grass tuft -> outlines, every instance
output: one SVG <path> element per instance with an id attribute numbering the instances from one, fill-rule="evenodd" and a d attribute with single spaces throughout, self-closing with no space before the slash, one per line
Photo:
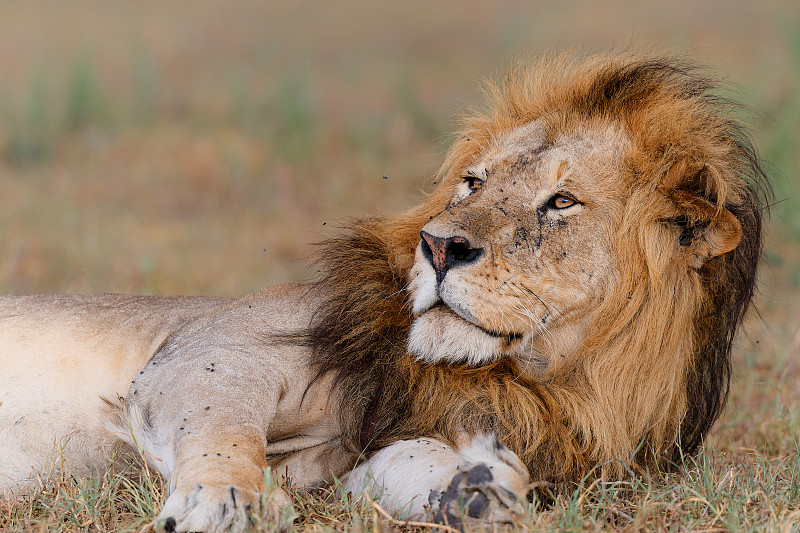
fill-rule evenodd
<path id="1" fill-rule="evenodd" d="M 35 77 L 28 92 L 26 100 L 18 110 L 9 105 L 3 106 L 2 115 L 8 135 L 4 152 L 4 159 L 15 166 L 41 163 L 47 160 L 52 153 L 56 126 L 47 91 L 47 82 L 44 74 L 40 72 Z"/>
<path id="2" fill-rule="evenodd" d="M 81 56 L 74 62 L 66 88 L 64 126 L 66 132 L 73 132 L 101 122 L 106 118 L 106 109 L 102 93 L 95 79 L 91 63 L 87 56 Z"/>

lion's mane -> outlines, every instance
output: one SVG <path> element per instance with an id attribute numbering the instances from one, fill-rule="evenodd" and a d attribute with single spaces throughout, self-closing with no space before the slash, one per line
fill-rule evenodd
<path id="1" fill-rule="evenodd" d="M 467 115 L 438 176 L 438 185 L 421 206 L 399 215 L 354 220 L 342 234 L 323 243 L 319 252 L 324 273 L 314 288 L 325 297 L 308 336 L 320 374 L 334 372 L 344 407 L 342 418 L 349 444 L 366 454 L 400 439 L 428 435 L 452 439 L 460 429 L 492 431 L 526 463 L 534 479 L 562 482 L 577 480 L 597 466 L 604 476 L 619 477 L 629 468 L 665 468 L 698 449 L 724 406 L 729 388 L 731 350 L 735 332 L 752 299 L 762 240 L 762 210 L 770 189 L 746 129 L 731 117 L 741 108 L 714 93 L 715 85 L 689 62 L 672 58 L 611 55 L 585 57 L 563 54 L 513 68 L 501 83 L 487 83 L 488 105 Z M 593 314 L 580 356 L 545 382 L 523 380 L 514 364 L 506 360 L 478 368 L 454 365 L 430 365 L 417 362 L 406 353 L 406 341 L 412 319 L 405 289 L 422 225 L 447 206 L 459 169 L 481 151 L 480 139 L 490 139 L 542 117 L 552 137 L 594 121 L 616 122 L 627 131 L 633 146 L 620 173 L 631 193 L 614 248 L 619 280 L 616 289 Z M 701 198 L 718 214 L 727 209 L 742 226 L 741 244 L 696 269 L 676 267 L 673 229 L 678 228 L 682 245 L 708 226 L 709 218 L 667 200 L 682 191 Z"/>

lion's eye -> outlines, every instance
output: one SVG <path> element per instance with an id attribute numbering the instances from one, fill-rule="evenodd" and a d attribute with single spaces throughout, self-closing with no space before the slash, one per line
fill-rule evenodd
<path id="1" fill-rule="evenodd" d="M 574 205 L 580 203 L 573 198 L 562 194 L 555 194 L 548 202 L 548 206 L 557 209 L 563 209 Z"/>
<path id="2" fill-rule="evenodd" d="M 462 178 L 466 184 L 467 183 L 469 188 L 471 192 L 475 192 L 482 186 L 484 182 L 480 179 L 474 176 L 466 176 Z"/>

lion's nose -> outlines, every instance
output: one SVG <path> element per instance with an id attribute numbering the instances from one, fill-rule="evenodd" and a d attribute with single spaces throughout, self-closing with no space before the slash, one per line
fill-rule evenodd
<path id="1" fill-rule="evenodd" d="M 434 236 L 422 230 L 420 234 L 422 239 L 421 246 L 423 255 L 433 267 L 436 273 L 437 285 L 441 284 L 447 272 L 451 268 L 470 264 L 476 261 L 483 253 L 482 248 L 471 248 L 469 241 L 465 237 L 457 236 L 443 238 Z"/>

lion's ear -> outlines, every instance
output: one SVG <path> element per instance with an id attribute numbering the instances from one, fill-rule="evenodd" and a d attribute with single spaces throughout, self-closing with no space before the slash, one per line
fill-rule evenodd
<path id="1" fill-rule="evenodd" d="M 687 257 L 689 265 L 696 269 L 702 267 L 708 260 L 733 250 L 739 245 L 742 235 L 742 229 L 741 225 L 734 215 L 726 209 L 720 209 L 706 199 L 684 191 L 675 191 L 670 196 L 680 214 L 670 220 L 679 229 L 678 242 L 683 252 Z"/>

